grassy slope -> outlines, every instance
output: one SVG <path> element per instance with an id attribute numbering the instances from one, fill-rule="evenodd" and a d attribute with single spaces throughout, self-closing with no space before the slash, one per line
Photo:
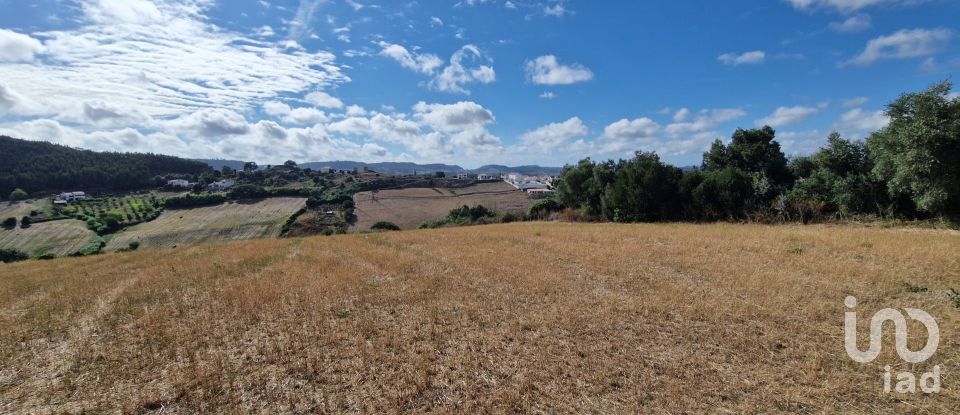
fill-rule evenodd
<path id="1" fill-rule="evenodd" d="M 183 247 L 208 242 L 262 238 L 277 236 L 283 224 L 290 215 L 304 205 L 305 198 L 270 198 L 255 202 L 231 202 L 216 206 L 166 211 L 153 221 L 131 227 L 113 237 L 105 248 L 110 251 L 126 247 L 130 242 L 139 241 L 142 248 L 148 249 L 157 248 Z"/>
<path id="2" fill-rule="evenodd" d="M 397 190 L 387 190 L 376 192 L 363 192 L 355 195 L 357 221 L 352 229 L 359 230 L 366 230 L 379 221 L 391 221 L 404 229 L 414 229 L 426 221 L 445 217 L 450 210 L 466 204 L 473 205 L 480 204 L 499 212 L 524 213 L 533 202 L 523 193 L 504 182 L 480 184 L 460 189 L 432 189 L 420 188 Z"/>
<path id="3" fill-rule="evenodd" d="M 141 252 L 0 266 L 0 412 L 128 411 L 277 413 L 288 412 L 652 412 L 946 413 L 959 406 L 960 312 L 947 301 L 944 290 L 960 284 L 960 236 L 955 232 L 817 226 L 677 225 L 600 225 L 526 223 L 468 228 L 299 239 L 250 241 L 159 252 Z M 879 360 L 865 366 L 850 361 L 843 350 L 843 297 L 856 294 L 863 315 L 883 307 L 918 307 L 937 318 L 943 336 L 934 361 L 944 365 L 944 392 L 934 396 L 880 395 L 882 366 L 899 363 L 889 340 Z M 907 293 L 904 282 L 930 288 L 926 293 Z"/>
<path id="4" fill-rule="evenodd" d="M 0 228 L 0 248 L 9 248 L 16 249 L 31 255 L 37 255 L 43 253 L 50 253 L 60 256 L 69 255 L 87 246 L 96 236 L 94 232 L 87 229 L 86 224 L 78 220 L 71 219 L 33 224 L 28 228 L 17 227 L 13 229 Z"/>

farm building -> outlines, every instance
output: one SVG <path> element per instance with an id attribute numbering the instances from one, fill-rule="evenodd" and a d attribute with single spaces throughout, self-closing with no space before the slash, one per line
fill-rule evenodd
<path id="1" fill-rule="evenodd" d="M 541 199 L 546 198 L 553 193 L 550 189 L 534 188 L 530 189 L 526 190 L 526 192 L 530 198 L 535 199 Z"/>
<path id="2" fill-rule="evenodd" d="M 232 187 L 236 184 L 236 181 L 232 179 L 227 179 L 219 181 L 209 184 L 207 189 L 215 191 L 222 190 L 226 190 Z"/>
<path id="3" fill-rule="evenodd" d="M 174 180 L 170 180 L 167 182 L 167 186 L 175 188 L 188 188 L 194 185 L 187 180 L 181 179 L 176 179 Z"/>
<path id="4" fill-rule="evenodd" d="M 73 192 L 65 192 L 61 193 L 57 196 L 57 200 L 61 200 L 67 202 L 73 202 L 87 199 L 85 192 L 79 191 Z"/>
<path id="5" fill-rule="evenodd" d="M 463 172 L 456 174 L 455 178 L 459 180 L 467 180 L 469 177 L 467 173 Z"/>
<path id="6" fill-rule="evenodd" d="M 492 178 L 493 177 L 487 174 L 478 174 L 477 176 L 477 180 L 482 181 L 487 180 L 491 180 Z"/>

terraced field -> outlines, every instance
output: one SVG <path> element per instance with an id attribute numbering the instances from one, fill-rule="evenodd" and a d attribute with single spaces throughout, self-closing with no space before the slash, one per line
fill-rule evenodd
<path id="1" fill-rule="evenodd" d="M 8 248 L 20 250 L 32 256 L 44 253 L 50 253 L 60 256 L 71 254 L 85 247 L 96 237 L 95 233 L 89 230 L 83 222 L 70 219 L 31 224 L 28 228 L 17 227 L 12 229 L 0 228 L 0 248 Z"/>
<path id="2" fill-rule="evenodd" d="M 394 223 L 402 229 L 414 229 L 427 221 L 445 217 L 450 210 L 465 205 L 472 205 L 480 204 L 497 212 L 524 213 L 533 202 L 524 193 L 504 182 L 480 184 L 458 189 L 418 188 L 357 193 L 354 198 L 356 204 L 355 213 L 358 218 L 352 229 L 357 231 L 366 230 L 379 221 L 386 221 Z"/>
<path id="3" fill-rule="evenodd" d="M 283 224 L 290 215 L 304 205 L 306 198 L 271 198 L 253 202 L 230 202 L 216 206 L 177 210 L 166 210 L 157 219 L 131 227 L 114 236 L 108 243 L 105 250 L 112 251 L 126 247 L 133 241 L 139 242 L 141 248 L 168 248 L 189 246 L 208 242 L 253 239 L 277 236 Z"/>

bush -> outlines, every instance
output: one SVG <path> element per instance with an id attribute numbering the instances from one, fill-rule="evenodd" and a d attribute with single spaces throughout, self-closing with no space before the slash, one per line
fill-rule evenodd
<path id="1" fill-rule="evenodd" d="M 17 219 L 14 217 L 8 217 L 2 222 L 2 226 L 6 228 L 12 228 L 16 227 L 17 223 Z"/>
<path id="2" fill-rule="evenodd" d="M 228 193 L 228 197 L 232 199 L 258 199 L 270 196 L 270 192 L 266 191 L 263 187 L 247 184 L 234 186 Z"/>
<path id="3" fill-rule="evenodd" d="M 17 188 L 11 192 L 10 197 L 9 195 L 10 200 L 17 201 L 24 200 L 28 198 L 28 194 L 23 190 L 19 188 Z"/>
<path id="4" fill-rule="evenodd" d="M 58 257 L 54 254 L 50 253 L 44 253 L 39 255 L 38 255 L 34 258 L 37 260 L 50 260 L 55 259 Z"/>
<path id="5" fill-rule="evenodd" d="M 527 214 L 531 219 L 538 220 L 546 219 L 553 213 L 562 211 L 565 207 L 560 203 L 553 199 L 545 199 L 536 202 L 528 210 Z"/>
<path id="6" fill-rule="evenodd" d="M 25 216 L 21 218 L 21 227 L 25 228 L 29 227 L 32 222 L 32 218 L 29 216 Z"/>
<path id="7" fill-rule="evenodd" d="M 138 249 L 140 245 L 139 241 L 133 241 L 128 244 L 128 248 L 130 251 L 134 251 Z"/>
<path id="8" fill-rule="evenodd" d="M 9 263 L 21 261 L 29 259 L 29 255 L 18 250 L 14 249 L 0 249 L 0 263 Z"/>
<path id="9" fill-rule="evenodd" d="M 400 227 L 393 223 L 385 221 L 375 223 L 370 229 L 372 230 L 391 231 L 401 231 Z"/>
<path id="10" fill-rule="evenodd" d="M 188 194 L 181 196 L 173 197 L 166 199 L 165 204 L 166 207 L 175 209 L 180 208 L 185 208 L 205 206 L 218 205 L 226 202 L 228 199 L 223 193 L 210 193 L 208 194 Z"/>

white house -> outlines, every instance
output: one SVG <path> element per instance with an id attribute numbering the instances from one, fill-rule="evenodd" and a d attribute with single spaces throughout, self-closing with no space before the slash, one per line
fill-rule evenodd
<path id="1" fill-rule="evenodd" d="M 74 192 L 66 192 L 60 193 L 57 197 L 58 200 L 62 200 L 66 202 L 73 202 L 88 199 L 85 193 L 81 191 L 76 191 Z"/>
<path id="2" fill-rule="evenodd" d="M 236 181 L 232 179 L 227 179 L 215 182 L 208 185 L 208 189 L 214 191 L 223 190 L 227 190 L 235 185 Z"/>
<path id="3" fill-rule="evenodd" d="M 192 186 L 192 182 L 191 184 L 188 180 L 180 179 L 176 179 L 174 180 L 170 180 L 167 182 L 167 186 L 177 188 L 187 188 Z"/>
<path id="4" fill-rule="evenodd" d="M 463 172 L 456 174 L 455 178 L 459 180 L 467 180 L 469 176 L 468 175 L 467 173 Z"/>
<path id="5" fill-rule="evenodd" d="M 491 176 L 486 174 L 478 174 L 477 176 L 477 180 L 482 181 L 487 180 L 491 180 Z"/>

